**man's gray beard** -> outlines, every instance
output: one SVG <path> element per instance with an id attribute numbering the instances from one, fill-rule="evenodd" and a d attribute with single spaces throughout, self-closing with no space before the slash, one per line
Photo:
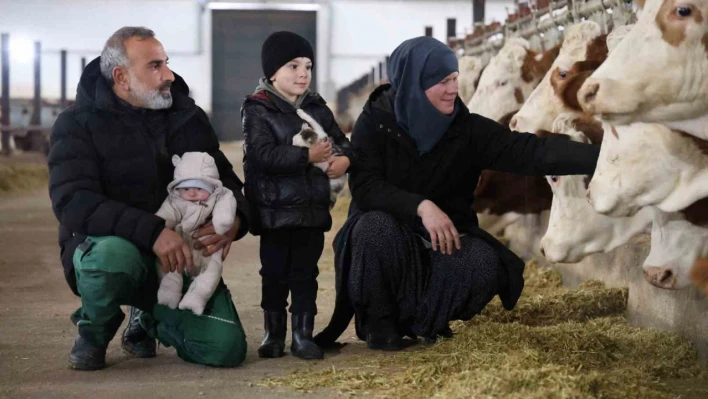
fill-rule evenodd
<path id="1" fill-rule="evenodd" d="M 134 79 L 131 81 L 131 85 L 130 89 L 133 97 L 143 104 L 145 108 L 155 110 L 166 109 L 170 108 L 173 102 L 171 92 L 164 94 L 159 90 L 155 89 L 146 89 Z"/>

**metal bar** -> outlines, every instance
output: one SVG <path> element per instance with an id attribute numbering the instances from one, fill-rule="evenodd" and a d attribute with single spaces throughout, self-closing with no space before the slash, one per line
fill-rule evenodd
<path id="1" fill-rule="evenodd" d="M 67 54 L 66 50 L 61 50 L 61 60 L 60 73 L 61 85 L 60 100 L 61 108 L 63 109 L 67 107 L 67 98 L 66 94 L 67 90 L 67 73 L 66 69 L 67 65 Z"/>
<path id="2" fill-rule="evenodd" d="M 1 35 L 2 55 L 1 54 L 2 67 L 2 75 L 1 79 L 2 83 L 2 92 L 1 107 L 2 115 L 0 125 L 4 128 L 10 126 L 10 74 L 9 51 L 9 44 L 10 36 L 6 32 Z M 11 151 L 10 146 L 10 141 L 11 137 L 10 133 L 3 130 L 1 139 L 3 154 L 9 155 Z"/>
<path id="3" fill-rule="evenodd" d="M 430 37 L 434 36 L 433 35 L 433 27 L 431 26 L 426 26 L 425 29 L 425 36 Z"/>
<path id="4" fill-rule="evenodd" d="M 81 72 L 83 73 L 84 69 L 85 71 L 86 65 L 86 57 L 82 57 L 81 60 Z"/>
<path id="5" fill-rule="evenodd" d="M 383 81 L 384 77 L 383 64 L 383 62 L 379 62 L 378 65 L 378 76 L 379 82 Z"/>
<path id="6" fill-rule="evenodd" d="M 35 125 L 41 125 L 41 44 L 38 40 L 34 44 L 35 48 L 34 63 L 34 88 L 33 107 L 33 111 L 32 118 L 30 124 Z"/>

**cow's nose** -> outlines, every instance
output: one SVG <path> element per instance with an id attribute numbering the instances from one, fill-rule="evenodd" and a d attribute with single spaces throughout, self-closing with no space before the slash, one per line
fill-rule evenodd
<path id="1" fill-rule="evenodd" d="M 545 251 L 543 247 L 543 245 L 541 245 L 540 250 L 541 255 L 545 257 L 546 257 Z"/>
<path id="2" fill-rule="evenodd" d="M 591 192 L 592 191 L 588 188 L 586 191 L 586 197 L 589 204 L 593 205 L 592 197 Z"/>
<path id="3" fill-rule="evenodd" d="M 580 101 L 581 105 L 586 106 L 594 102 L 595 99 L 600 87 L 600 83 L 596 81 L 587 80 L 583 85 L 578 93 L 578 100 Z"/>
<path id="4" fill-rule="evenodd" d="M 511 130 L 517 130 L 518 118 L 517 116 L 513 116 L 511 120 L 509 126 Z"/>
<path id="5" fill-rule="evenodd" d="M 667 289 L 675 289 L 675 285 L 676 279 L 671 269 L 664 267 L 649 266 L 644 268 L 644 274 L 645 278 L 650 284 L 660 288 Z"/>

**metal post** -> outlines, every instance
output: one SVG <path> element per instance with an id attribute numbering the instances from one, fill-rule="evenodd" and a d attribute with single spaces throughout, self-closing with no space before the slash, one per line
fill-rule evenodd
<path id="1" fill-rule="evenodd" d="M 431 26 L 426 26 L 425 29 L 425 36 L 430 37 L 434 36 L 433 35 L 433 27 Z"/>
<path id="2" fill-rule="evenodd" d="M 41 43 L 37 40 L 34 44 L 34 48 L 35 52 L 34 57 L 34 92 L 33 105 L 34 111 L 30 124 L 37 126 L 41 125 Z"/>
<path id="3" fill-rule="evenodd" d="M 448 18 L 447 21 L 447 35 L 446 39 L 454 38 L 457 36 L 456 25 L 456 19 L 454 18 Z"/>
<path id="4" fill-rule="evenodd" d="M 81 60 L 81 72 L 83 73 L 84 69 L 85 71 L 86 65 L 86 57 L 82 57 Z"/>
<path id="5" fill-rule="evenodd" d="M 384 77 L 383 66 L 383 62 L 379 62 L 378 65 L 378 76 L 379 82 L 383 81 Z"/>
<path id="6" fill-rule="evenodd" d="M 61 82 L 61 95 L 60 100 L 61 108 L 63 109 L 67 107 L 67 99 L 66 95 L 67 85 L 67 73 L 66 69 L 67 65 L 67 50 L 61 50 L 61 63 L 60 70 L 61 78 L 60 76 Z"/>
<path id="7" fill-rule="evenodd" d="M 4 33 L 1 35 L 2 53 L 1 57 L 2 65 L 2 92 L 1 107 L 2 115 L 0 125 L 3 128 L 9 128 L 10 122 L 10 74 L 9 51 L 9 44 L 10 38 L 9 34 Z M 10 132 L 3 130 L 1 135 L 2 149 L 3 154 L 8 155 L 11 153 L 10 143 L 11 139 Z"/>

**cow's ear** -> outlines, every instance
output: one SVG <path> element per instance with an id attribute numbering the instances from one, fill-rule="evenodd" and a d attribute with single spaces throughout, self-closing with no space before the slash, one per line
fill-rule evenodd
<path id="1" fill-rule="evenodd" d="M 175 166 L 175 167 L 181 162 L 181 158 L 177 155 L 175 155 L 177 154 L 173 155 L 172 160 L 173 166 Z"/>

